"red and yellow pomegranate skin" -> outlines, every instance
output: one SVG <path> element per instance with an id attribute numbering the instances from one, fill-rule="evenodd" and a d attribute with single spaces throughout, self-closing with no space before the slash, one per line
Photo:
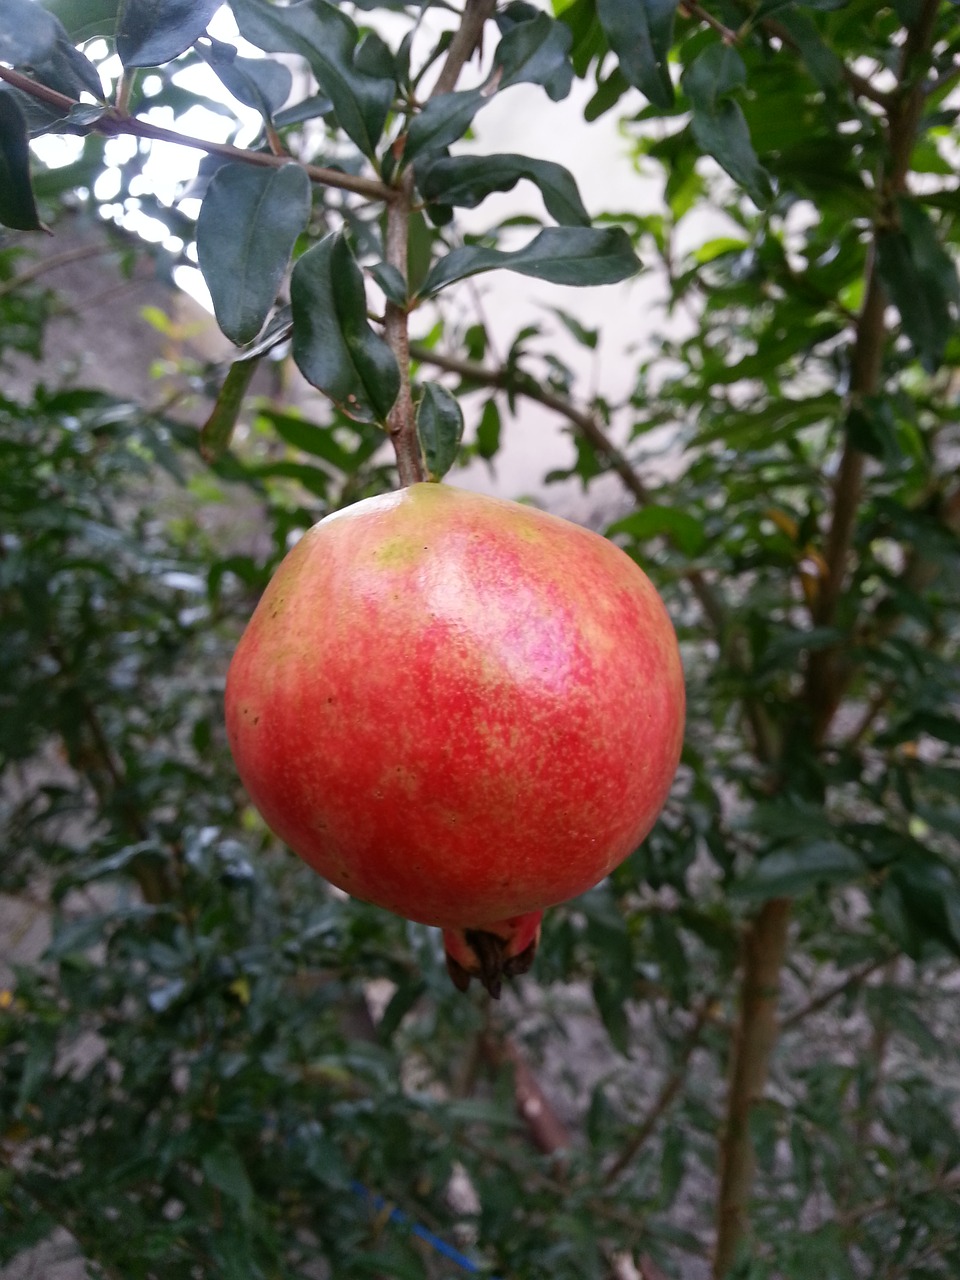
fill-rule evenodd
<path id="1" fill-rule="evenodd" d="M 683 675 L 674 631 L 655 589 L 635 562 L 604 538 L 539 510 L 442 485 L 422 484 L 356 504 L 321 521 L 288 554 L 264 594 L 232 660 L 226 688 L 226 720 L 231 750 L 248 793 L 272 830 L 325 878 L 348 892 L 410 919 L 452 930 L 486 930 L 578 895 L 598 882 L 643 840 L 665 802 L 679 759 L 684 721 Z"/>

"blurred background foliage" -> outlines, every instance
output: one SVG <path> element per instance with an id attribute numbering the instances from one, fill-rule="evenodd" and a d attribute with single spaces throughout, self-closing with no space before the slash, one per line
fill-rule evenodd
<path id="1" fill-rule="evenodd" d="M 617 476 L 629 498 L 607 531 L 651 572 L 675 619 L 685 656 L 690 716 L 683 762 L 671 800 L 650 839 L 603 886 L 550 914 L 533 974 L 500 1007 L 449 986 L 436 932 L 391 917 L 332 891 L 273 841 L 245 800 L 225 749 L 220 696 L 233 643 L 289 541 L 328 510 L 396 484 L 378 428 L 332 410 L 305 414 L 283 399 L 286 346 L 264 357 L 280 379 L 246 400 L 235 446 L 202 452 L 194 408 L 207 411 L 226 370 L 197 363 L 161 409 L 80 386 L 39 384 L 0 400 L 0 867 L 11 955 L 18 921 L 50 913 L 50 943 L 0 993 L 0 1263 L 65 1228 L 89 1276 L 926 1279 L 960 1274 L 960 432 L 957 423 L 957 7 L 929 0 L 506 5 L 500 30 L 543 19 L 544 46 L 589 87 L 585 118 L 616 112 L 634 164 L 662 187 L 654 210 L 609 212 L 664 283 L 664 336 L 619 403 L 589 391 L 545 332 L 495 333 L 441 296 L 415 354 L 419 376 L 437 377 L 468 399 L 464 458 L 494 463 L 530 400 L 555 410 L 572 436 L 571 465 L 551 477 L 608 495 L 600 477 Z M 195 221 L 144 188 L 145 139 L 119 172 L 120 188 L 98 202 L 106 139 L 85 118 L 64 169 L 32 164 L 37 216 L 150 213 L 181 246 L 170 253 L 122 238 L 130 262 L 152 253 L 163 272 L 191 260 Z M 30 238 L 0 239 L 0 363 L 19 370 L 41 355 L 57 279 L 33 273 Z M 322 94 L 264 116 L 301 162 L 363 172 L 363 159 Z M 379 209 L 317 185 L 295 257 L 329 227 L 345 227 L 365 265 L 382 256 Z M 176 121 L 200 100 L 173 72 L 211 54 L 195 44 L 211 10 L 177 61 L 131 78 L 131 110 L 167 108 Z M 428 262 L 460 246 L 513 246 L 511 221 L 459 239 L 455 220 L 415 218 L 410 240 L 422 279 Z M 116 4 L 50 4 L 109 76 Z M 420 5 L 362 3 L 351 10 L 361 27 L 383 9 L 413 20 Z M 72 94 L 61 60 L 30 63 L 31 75 Z M 569 340 L 591 351 L 605 337 L 564 312 Z M 539 75 L 559 95 L 556 61 Z"/>

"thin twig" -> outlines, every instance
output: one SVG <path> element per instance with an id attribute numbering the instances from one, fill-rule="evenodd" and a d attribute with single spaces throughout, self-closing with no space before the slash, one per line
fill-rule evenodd
<path id="1" fill-rule="evenodd" d="M 603 1180 L 605 1186 L 612 1184 L 635 1158 L 651 1136 L 658 1122 L 669 1108 L 686 1080 L 689 1061 L 700 1040 L 703 1029 L 710 1019 L 712 999 L 703 1001 L 697 1011 L 692 1025 L 683 1040 L 674 1069 L 667 1078 L 643 1119 L 619 1155 L 606 1171 Z"/>
<path id="2" fill-rule="evenodd" d="M 826 990 L 781 1020 L 780 1027 L 781 1034 L 795 1027 L 810 1016 L 824 1009 L 835 1000 L 860 986 L 872 975 L 885 967 L 892 958 L 885 955 L 866 964 L 841 981 Z"/>
<path id="3" fill-rule="evenodd" d="M 387 299 L 384 318 L 384 338 L 393 353 L 400 372 L 400 386 L 397 398 L 388 415 L 387 428 L 396 457 L 399 480 L 404 487 L 425 480 L 427 476 L 416 428 L 416 415 L 410 377 L 409 307 Z M 485 24 L 495 9 L 495 0 L 467 0 L 459 27 L 454 34 L 432 96 L 452 91 L 466 62 L 472 55 L 480 39 Z M 407 168 L 400 171 L 392 188 L 386 218 L 385 259 L 408 283 L 408 238 L 414 191 L 413 172 Z"/>
<path id="4" fill-rule="evenodd" d="M 108 107 L 100 118 L 87 127 L 105 136 L 129 135 L 150 140 L 163 141 L 256 166 L 277 168 L 295 162 L 289 156 L 242 149 L 230 144 L 204 140 L 163 127 Z M 371 200 L 388 202 L 396 197 L 394 190 L 378 180 L 350 174 L 320 166 L 304 164 L 303 168 L 310 180 L 316 184 L 349 191 Z M 35 99 L 66 113 L 78 105 L 78 101 L 49 88 L 18 72 L 0 65 L 0 78 Z"/>
<path id="5" fill-rule="evenodd" d="M 0 284 L 0 299 L 37 279 L 48 272 L 56 270 L 73 262 L 89 258 L 117 252 L 114 245 L 97 243 L 74 248 L 39 260 L 12 278 Z"/>

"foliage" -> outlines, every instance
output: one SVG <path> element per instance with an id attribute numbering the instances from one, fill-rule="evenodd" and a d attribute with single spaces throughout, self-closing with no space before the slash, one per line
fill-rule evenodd
<path id="1" fill-rule="evenodd" d="M 494 46 L 466 89 L 458 76 L 491 6 L 470 2 L 458 32 L 431 35 L 425 5 L 232 2 L 238 29 L 264 58 L 204 34 L 214 6 L 126 1 L 118 26 L 106 0 L 7 1 L 0 28 L 0 219 L 12 229 L 37 229 L 71 190 L 92 191 L 111 134 L 141 139 L 110 206 L 152 213 L 198 254 L 223 330 L 241 349 L 203 433 L 81 389 L 0 402 L 3 891 L 52 897 L 55 934 L 41 964 L 20 970 L 0 1009 L 0 1259 L 65 1225 L 96 1274 L 266 1276 L 447 1275 L 418 1222 L 500 1277 L 609 1276 L 620 1252 L 676 1278 L 710 1257 L 715 1277 L 949 1277 L 960 1270 L 957 1027 L 950 1008 L 960 953 L 960 524 L 955 160 L 960 9 L 936 0 L 759 0 L 507 3 L 485 27 Z M 225 663 L 245 615 L 290 538 L 324 511 L 396 482 L 378 447 L 390 435 L 403 479 L 446 471 L 460 454 L 493 460 L 528 398 L 562 414 L 577 443 L 571 476 L 619 475 L 635 504 L 608 531 L 655 576 L 680 630 L 691 708 L 684 761 L 670 805 L 651 837 L 602 887 L 549 915 L 536 971 L 497 1014 L 448 990 L 433 935 L 336 895 L 280 851 L 243 801 L 225 750 L 218 707 Z M 551 282 L 593 285 L 625 279 L 642 262 L 662 275 L 673 325 L 621 404 L 587 396 L 544 332 L 493 335 L 447 303 L 457 281 L 500 266 Z M 483 157 L 457 148 L 491 95 L 534 83 L 547 112 L 579 80 L 589 85 L 588 121 L 616 110 L 637 168 L 661 179 L 662 199 L 651 211 L 613 211 L 593 227 L 570 172 L 520 153 Z M 210 147 L 197 223 L 144 193 L 141 170 L 162 108 L 181 118 L 197 101 L 176 72 L 203 63 L 263 124 L 242 153 Z M 2 348 L 38 352 L 50 297 L 17 276 L 28 240 L 0 244 Z M 564 1101 L 574 1138 L 564 1158 L 530 1149 L 538 1130 L 513 1112 L 525 1057 Z M 332 403 L 322 421 L 245 397 L 256 362 L 286 358 L 287 342 L 301 371 Z M 509 219 L 467 237 L 454 214 L 524 180 L 539 188 L 551 224 L 529 232 Z M 78 138 L 68 174 L 29 165 L 27 139 L 54 130 Z M 255 509 L 268 533 L 253 553 L 238 534 L 236 513 Z M 568 312 L 556 313 L 566 334 L 590 350 L 605 340 Z M 316 86 L 292 104 L 289 56 L 306 61 Z M 677 464 L 665 480 L 651 446 L 667 425 Z M 408 364 L 409 316 L 415 309 L 433 323 Z M 388 9 L 407 35 L 388 46 L 376 21 Z M 403 1207 L 405 1225 L 387 1221 L 366 1192 Z M 455 400 L 480 389 L 485 404 L 472 422 Z M 125 64 L 121 83 L 102 50 L 105 33 Z M 228 448 L 238 419 L 249 440 Z"/>

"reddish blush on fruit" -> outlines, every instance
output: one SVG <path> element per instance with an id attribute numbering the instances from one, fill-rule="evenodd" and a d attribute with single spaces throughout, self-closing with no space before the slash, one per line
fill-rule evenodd
<path id="1" fill-rule="evenodd" d="M 243 785 L 271 829 L 322 876 L 349 893 L 410 919 L 443 928 L 451 975 L 461 988 L 475 975 L 497 993 L 501 977 L 524 971 L 534 955 L 541 911 L 593 887 L 639 845 L 663 808 L 679 760 L 684 724 L 684 681 L 674 629 L 657 592 L 637 564 L 607 539 L 535 508 L 437 484 L 421 484 L 355 504 L 324 519 L 306 533 L 278 567 L 239 644 L 227 677 L 225 723 Z"/>

